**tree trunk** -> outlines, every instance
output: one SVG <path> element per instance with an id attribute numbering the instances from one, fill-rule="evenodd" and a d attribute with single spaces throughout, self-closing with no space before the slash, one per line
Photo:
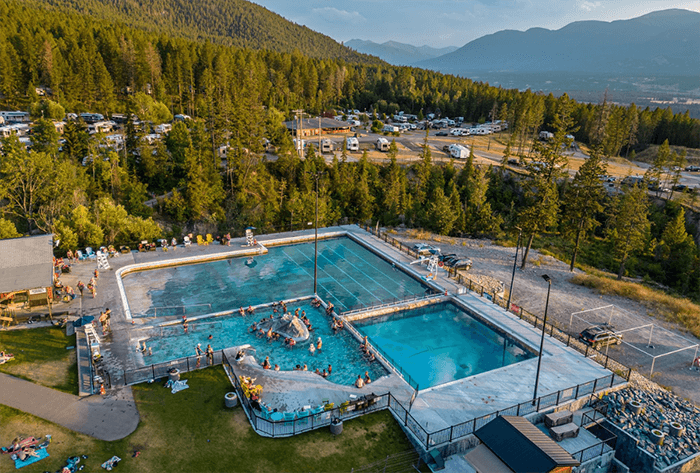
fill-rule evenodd
<path id="1" fill-rule="evenodd" d="M 620 264 L 617 277 L 617 280 L 622 280 L 623 275 L 624 275 L 626 259 L 627 259 L 627 256 L 624 256 Z"/>
<path id="2" fill-rule="evenodd" d="M 527 262 L 527 258 L 534 238 L 534 232 L 530 234 L 527 245 L 526 246 L 524 251 L 523 256 L 521 267 L 521 270 L 525 268 Z"/>
<path id="3" fill-rule="evenodd" d="M 570 271 L 573 272 L 574 270 L 578 252 L 579 250 L 580 241 L 582 230 L 580 224 L 577 232 L 575 244 L 570 265 Z"/>

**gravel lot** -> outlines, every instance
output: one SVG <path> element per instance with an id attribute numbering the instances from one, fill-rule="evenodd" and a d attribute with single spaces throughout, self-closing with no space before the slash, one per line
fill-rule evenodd
<path id="1" fill-rule="evenodd" d="M 653 359 L 639 351 L 641 350 L 653 355 L 658 355 L 699 343 L 694 337 L 678 327 L 655 318 L 645 306 L 632 300 L 616 296 L 600 295 L 596 291 L 570 282 L 572 275 L 582 271 L 569 272 L 568 264 L 531 249 L 526 269 L 516 269 L 512 302 L 539 316 L 544 314 L 547 291 L 547 284 L 540 276 L 546 274 L 553 278 L 548 311 L 548 319 L 567 332 L 577 336 L 587 325 L 586 321 L 574 319 L 569 330 L 571 313 L 612 305 L 612 323 L 618 332 L 654 323 L 653 332 L 650 327 L 624 332 L 625 344 L 610 347 L 608 353 L 612 358 L 648 377 Z M 453 253 L 469 257 L 473 262 L 473 268 L 466 274 L 474 279 L 496 286 L 501 282 L 505 283 L 507 296 L 510 283 L 516 249 L 494 245 L 490 240 L 439 237 L 420 240 L 411 237 L 410 232 L 399 230 L 393 237 L 407 243 L 423 242 L 439 247 L 443 253 Z M 700 371 L 689 369 L 696 349 L 692 348 L 656 360 L 652 380 L 700 406 Z M 581 314 L 587 321 L 595 323 L 607 321 L 611 308 Z M 648 346 L 650 334 L 653 348 Z"/>

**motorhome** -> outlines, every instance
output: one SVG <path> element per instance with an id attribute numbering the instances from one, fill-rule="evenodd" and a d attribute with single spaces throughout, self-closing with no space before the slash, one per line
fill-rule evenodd
<path id="1" fill-rule="evenodd" d="M 463 128 L 454 128 L 450 130 L 450 134 L 453 136 L 464 136 L 469 135 L 469 131 L 467 129 Z"/>
<path id="2" fill-rule="evenodd" d="M 355 137 L 348 137 L 346 140 L 346 147 L 348 151 L 359 151 L 359 140 Z"/>
<path id="3" fill-rule="evenodd" d="M 382 128 L 382 132 L 393 133 L 398 133 L 399 131 L 399 127 L 397 126 L 387 124 Z"/>
<path id="4" fill-rule="evenodd" d="M 377 139 L 376 146 L 376 150 L 384 152 L 388 152 L 390 148 L 390 144 L 388 140 L 386 138 L 380 137 Z"/>
<path id="5" fill-rule="evenodd" d="M 539 139 L 543 141 L 547 141 L 552 139 L 554 138 L 554 134 L 550 132 L 546 131 L 541 131 L 539 134 Z"/>
<path id="6" fill-rule="evenodd" d="M 155 133 L 160 134 L 165 134 L 169 133 L 172 129 L 172 125 L 170 124 L 165 123 L 163 124 L 157 125 L 154 129 Z"/>
<path id="7" fill-rule="evenodd" d="M 18 111 L 0 111 L 0 116 L 6 124 L 21 123 L 30 123 L 30 116 L 28 112 Z"/>
<path id="8" fill-rule="evenodd" d="M 88 133 L 90 134 L 103 133 L 107 133 L 111 131 L 115 123 L 110 121 L 99 121 L 88 125 Z"/>
<path id="9" fill-rule="evenodd" d="M 330 139 L 326 138 L 321 141 L 321 148 L 320 146 L 321 153 L 329 153 L 333 152 L 334 147 L 332 142 Z"/>
<path id="10" fill-rule="evenodd" d="M 450 157 L 457 159 L 467 159 L 470 153 L 469 148 L 465 146 L 457 144 L 451 144 L 449 147 Z"/>
<path id="11" fill-rule="evenodd" d="M 81 113 L 79 116 L 85 123 L 92 124 L 104 121 L 104 117 L 102 114 L 96 113 Z"/>
<path id="12" fill-rule="evenodd" d="M 408 119 L 407 117 L 403 115 L 403 112 L 401 112 L 397 115 L 393 115 L 393 121 L 399 123 L 407 123 Z"/>

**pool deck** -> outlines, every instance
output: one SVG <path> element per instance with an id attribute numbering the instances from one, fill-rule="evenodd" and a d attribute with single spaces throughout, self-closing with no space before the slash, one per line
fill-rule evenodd
<path id="1" fill-rule="evenodd" d="M 537 357 L 529 360 L 436 387 L 420 391 L 410 413 L 427 431 L 432 432 L 528 401 L 532 399 L 537 361 Z M 242 247 L 245 238 L 231 240 L 231 247 L 221 245 L 178 247 L 176 251 L 135 252 L 109 259 L 111 270 L 100 270 L 97 299 L 87 295 L 83 300 L 83 314 L 98 316 L 100 310 L 109 306 L 112 310 L 112 334 L 105 339 L 101 350 L 111 371 L 117 372 L 138 367 L 129 344 L 133 330 L 164 321 L 147 318 L 128 320 L 116 280 L 118 270 L 127 266 L 142 263 L 154 263 L 195 256 L 207 257 L 219 255 Z M 262 369 L 250 359 L 235 369 L 243 370 L 241 374 L 258 378 L 256 383 L 264 386 L 263 399 L 269 404 L 282 410 L 291 410 L 310 405 L 317 405 L 324 399 L 339 403 L 349 399 L 350 395 L 390 393 L 406 407 L 413 392 L 412 388 L 394 373 L 379 379 L 361 389 L 350 386 L 340 386 L 310 372 L 272 372 Z M 545 341 L 538 395 L 546 395 L 606 376 L 612 373 L 547 335 Z M 474 293 L 464 293 L 464 288 L 448 278 L 446 271 L 439 271 L 435 284 L 477 313 L 533 348 L 539 348 L 541 331 Z M 426 265 L 409 264 L 415 260 L 357 226 L 353 225 L 319 229 L 319 237 L 346 232 L 374 250 L 394 260 L 398 266 L 418 277 L 427 276 Z M 87 281 L 95 267 L 95 262 L 81 262 L 73 266 L 73 272 L 62 277 L 63 282 L 74 287 L 78 280 Z M 288 239 L 313 239 L 313 229 L 307 231 L 258 236 L 258 241 L 263 244 Z M 77 312 L 78 304 L 77 300 L 54 309 Z"/>

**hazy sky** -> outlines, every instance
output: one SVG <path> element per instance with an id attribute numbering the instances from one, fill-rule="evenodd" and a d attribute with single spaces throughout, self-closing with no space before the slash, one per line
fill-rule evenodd
<path id="1" fill-rule="evenodd" d="M 417 45 L 440 47 L 452 45 L 461 46 L 478 37 L 504 29 L 525 30 L 532 27 L 557 29 L 577 20 L 597 20 L 608 21 L 633 18 L 656 10 L 679 8 L 700 11 L 699 1 L 667 0 L 351 0 L 252 0 L 290 20 L 341 41 L 357 38 L 381 42 L 392 40 Z"/>

